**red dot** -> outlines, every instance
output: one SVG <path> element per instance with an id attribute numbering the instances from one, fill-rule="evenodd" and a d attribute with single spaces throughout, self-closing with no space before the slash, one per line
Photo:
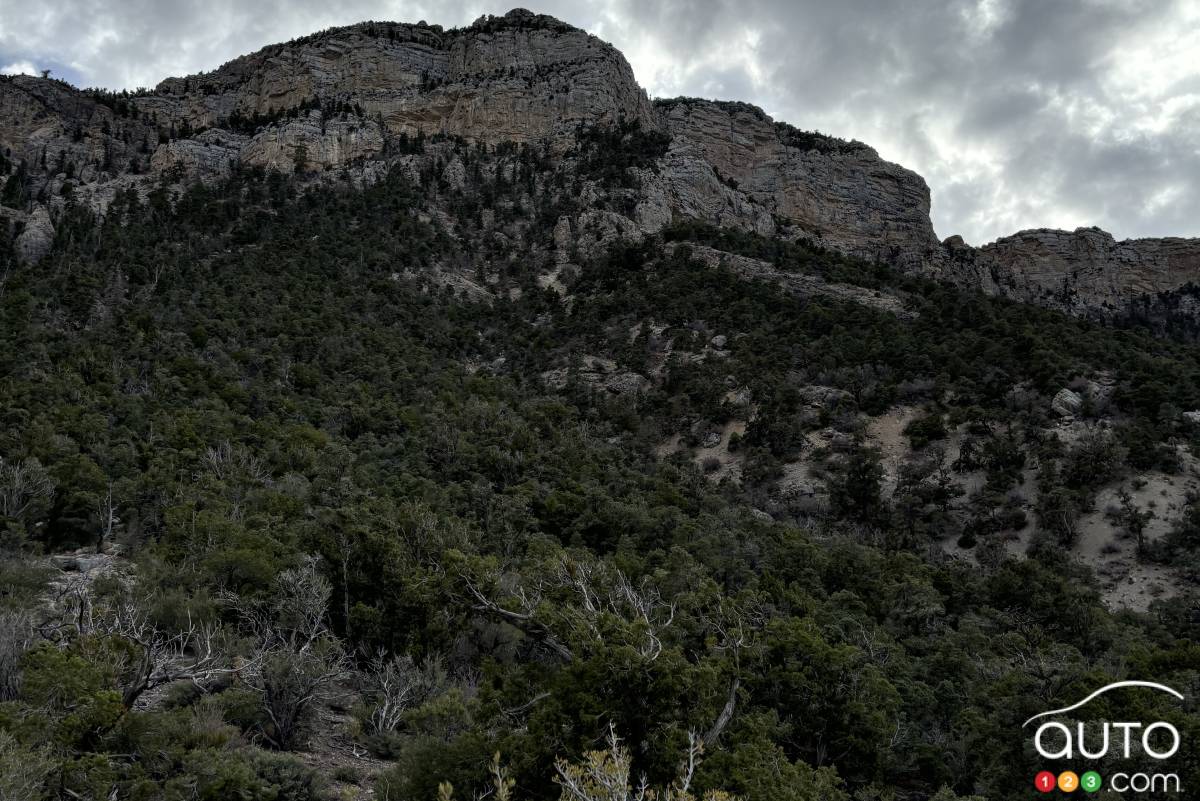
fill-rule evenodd
<path id="1" fill-rule="evenodd" d="M 1042 771 L 1035 776 L 1034 783 L 1037 790 L 1043 793 L 1050 793 L 1057 785 L 1057 777 L 1052 773 L 1048 771 Z"/>

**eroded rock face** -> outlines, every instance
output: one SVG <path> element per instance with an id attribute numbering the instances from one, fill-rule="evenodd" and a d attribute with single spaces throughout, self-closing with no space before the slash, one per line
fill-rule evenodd
<path id="1" fill-rule="evenodd" d="M 673 139 L 664 172 L 680 212 L 725 224 L 732 223 L 765 234 L 773 233 L 773 218 L 780 217 L 796 228 L 796 232 L 821 244 L 855 256 L 913 267 L 940 257 L 942 250 L 929 220 L 930 190 L 918 174 L 886 161 L 865 145 L 802 132 L 773 120 L 755 107 L 740 103 L 682 100 L 659 103 Z"/>
<path id="2" fill-rule="evenodd" d="M 38 205 L 29 216 L 22 231 L 15 240 L 15 249 L 18 257 L 23 263 L 34 264 L 38 262 L 49 252 L 54 240 L 55 230 L 46 207 Z"/>
<path id="3" fill-rule="evenodd" d="M 61 196 L 65 184 L 94 186 L 119 180 L 126 175 L 147 170 L 151 154 L 158 143 L 158 133 L 151 125 L 139 119 L 121 115 L 61 81 L 23 76 L 0 76 L 0 150 L 14 169 L 22 164 L 26 175 L 28 198 L 46 201 Z"/>
<path id="4" fill-rule="evenodd" d="M 157 173 L 177 169 L 188 175 L 200 175 L 222 177 L 229 175 L 234 166 L 241 160 L 243 151 L 249 141 L 248 137 L 226 131 L 209 130 L 193 138 L 173 140 L 158 147 L 151 160 L 151 166 Z"/>
<path id="5" fill-rule="evenodd" d="M 312 112 L 302 119 L 294 120 L 262 130 L 241 148 L 241 162 L 253 166 L 261 166 L 271 170 L 315 172 L 378 156 L 384 148 L 384 133 L 379 123 L 370 120 L 352 119 L 323 120 L 319 112 Z"/>
<path id="6" fill-rule="evenodd" d="M 869 146 L 796 130 L 743 103 L 683 99 L 649 102 L 622 54 L 601 40 L 555 19 L 519 9 L 454 31 L 421 24 L 367 23 L 321 32 L 236 59 L 208 74 L 164 80 L 152 93 L 123 97 L 87 94 L 58 81 L 25 76 L 0 77 L 0 148 L 10 165 L 25 164 L 28 200 L 12 212 L 28 223 L 21 251 L 32 260 L 53 235 L 53 218 L 69 196 L 101 213 L 117 194 L 130 188 L 144 194 L 165 175 L 178 183 L 225 178 L 238 165 L 309 174 L 336 172 L 361 185 L 399 168 L 415 180 L 430 166 L 429 137 L 444 134 L 490 145 L 526 143 L 547 151 L 570 169 L 579 128 L 625 121 L 671 137 L 664 155 L 630 170 L 634 180 L 618 191 L 583 180 L 571 217 L 559 222 L 552 246 L 558 263 L 594 257 L 617 241 L 637 241 L 683 217 L 784 238 L 804 237 L 841 252 L 951 281 L 973 289 L 1095 317 L 1115 317 L 1134 301 L 1162 303 L 1160 294 L 1186 290 L 1170 304 L 1171 314 L 1200 319 L 1200 296 L 1187 293 L 1200 279 L 1200 240 L 1150 239 L 1119 242 L 1098 229 L 1024 231 L 977 249 L 954 236 L 939 244 L 929 219 L 930 191 L 921 176 L 884 160 Z M 435 161 L 441 178 L 450 189 L 468 191 L 471 178 L 460 156 Z M 423 137 L 426 149 L 409 147 L 412 137 Z M 34 198 L 45 208 L 33 221 Z"/>
<path id="7" fill-rule="evenodd" d="M 1078 414 L 1081 410 L 1083 406 L 1083 397 L 1079 394 L 1068 388 L 1062 388 L 1053 398 L 1051 404 L 1052 411 L 1058 415 L 1064 417 L 1071 417 Z"/>
<path id="8" fill-rule="evenodd" d="M 647 97 L 637 84 L 629 64 L 618 51 L 583 31 L 549 17 L 518 9 L 500 17 L 483 17 L 468 28 L 445 32 L 438 26 L 379 23 L 362 24 L 321 33 L 234 60 L 210 74 L 163 80 L 153 97 L 138 100 L 139 106 L 180 127 L 227 127 L 231 120 L 267 119 L 280 112 L 319 101 L 326 107 L 341 100 L 393 134 L 445 133 L 487 143 L 549 141 L 565 149 L 579 125 L 628 119 L 653 124 L 654 115 Z"/>
<path id="9" fill-rule="evenodd" d="M 1132 299 L 1177 290 L 1190 283 L 1200 283 L 1200 239 L 1167 238 L 1115 241 L 1111 234 L 1096 228 L 1080 228 L 1072 232 L 1046 229 L 1026 230 L 976 249 L 953 248 L 946 276 L 991 293 L 1061 309 L 1072 313 L 1109 316 L 1126 309 Z"/>
<path id="10" fill-rule="evenodd" d="M 516 9 L 503 17 L 484 17 L 468 28 L 445 32 L 439 26 L 369 23 L 323 32 L 239 58 L 208 74 L 163 80 L 153 93 L 123 98 L 91 96 L 58 81 L 22 76 L 0 80 L 0 145 L 14 164 L 24 162 L 35 179 L 35 193 L 52 184 L 57 176 L 84 185 L 103 183 L 119 175 L 176 171 L 188 178 L 224 177 L 235 162 L 274 169 L 318 172 L 380 157 L 389 137 L 446 134 L 488 143 L 545 142 L 560 152 L 570 149 L 579 126 L 630 121 L 654 128 L 659 119 L 622 54 L 585 32 L 548 17 Z"/>

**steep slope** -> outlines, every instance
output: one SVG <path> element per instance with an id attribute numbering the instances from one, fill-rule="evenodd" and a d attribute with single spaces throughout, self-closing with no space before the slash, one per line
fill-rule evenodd
<path id="1" fill-rule="evenodd" d="M 948 275 L 991 294 L 1058 308 L 1071 313 L 1109 318 L 1127 313 L 1135 301 L 1154 303 L 1159 295 L 1200 283 L 1200 239 L 1167 238 L 1115 241 L 1111 235 L 1097 228 L 1081 228 L 1071 232 L 1047 229 L 1023 231 L 976 249 L 963 247 L 959 241 L 948 242 L 950 257 Z"/>
<path id="2" fill-rule="evenodd" d="M 677 213 L 712 223 L 744 227 L 762 234 L 799 235 L 853 256 L 882 261 L 903 268 L 916 268 L 937 258 L 941 250 L 929 219 L 930 191 L 921 176 L 882 159 L 867 145 L 804 132 L 774 121 L 757 108 L 746 104 L 685 100 L 659 101 L 673 144 L 664 159 L 664 175 Z"/>
<path id="3" fill-rule="evenodd" d="M 0 622 L 25 666 L 0 715 L 0 762 L 43 766 L 48 789 L 86 797 L 185 796 L 325 799 L 309 764 L 344 798 L 434 799 L 447 781 L 461 798 L 486 793 L 495 752 L 530 800 L 560 798 L 554 764 L 581 759 L 612 724 L 653 782 L 670 780 L 690 729 L 707 735 L 696 785 L 765 798 L 763 787 L 834 801 L 894 792 L 914 799 L 1025 798 L 1035 765 L 1017 730 L 1049 700 L 1090 691 L 1101 663 L 1118 678 L 1148 674 L 1173 686 L 1193 681 L 1197 610 L 1185 579 L 1200 567 L 1200 504 L 1193 496 L 1199 428 L 1176 412 L 1200 394 L 1200 349 L 946 286 L 803 243 L 691 223 L 592 249 L 621 213 L 579 203 L 576 181 L 603 204 L 632 198 L 606 165 L 643 169 L 644 141 L 634 135 L 589 137 L 559 162 L 532 148 L 488 150 L 450 139 L 422 143 L 367 188 L 246 170 L 168 198 L 122 193 L 101 220 L 74 206 L 58 220 L 60 235 L 40 265 L 14 264 L 0 229 L 0 490 Z M 176 683 L 162 658 L 192 666 L 208 631 L 219 646 L 208 673 Z M 287 707 L 294 676 L 317 683 L 304 706 Z M 158 668 L 145 692 L 130 653 Z M 1170 766 L 1190 784 L 1200 779 L 1193 761 Z M 1195 711 L 1171 709 L 1180 725 L 1196 733 Z M 1104 559 L 1103 583 L 1078 562 Z M 55 553 L 54 584 L 36 567 Z M 301 630 L 316 620 L 319 648 Z"/>
<path id="4" fill-rule="evenodd" d="M 1100 231 L 1025 231 L 980 248 L 967 247 L 957 236 L 938 243 L 929 218 L 930 192 L 920 175 L 883 160 L 867 145 L 797 130 L 746 104 L 685 99 L 650 102 L 620 52 L 585 32 L 547 16 L 519 9 L 454 30 L 423 24 L 367 23 L 322 32 L 236 59 L 209 73 L 163 80 L 153 91 L 133 93 L 80 92 L 58 81 L 21 77 L 0 80 L 0 167 L 11 218 L 32 228 L 19 250 L 32 261 L 43 253 L 67 193 L 101 212 L 127 186 L 144 192 L 164 178 L 173 183 L 224 178 L 237 166 L 316 174 L 341 172 L 356 180 L 374 181 L 420 137 L 449 136 L 492 147 L 532 144 L 561 159 L 573 151 L 582 128 L 610 126 L 667 136 L 670 144 L 637 167 L 620 203 L 603 191 L 580 195 L 583 205 L 605 217 L 610 234 L 597 244 L 654 233 L 681 217 L 787 239 L 805 238 L 840 252 L 993 294 L 1108 320 L 1135 317 L 1146 322 L 1196 317 L 1195 303 L 1172 293 L 1190 293 L 1200 265 L 1200 240 L 1167 239 L 1120 242 Z M 50 213 L 31 215 L 37 205 Z"/>
<path id="5" fill-rule="evenodd" d="M 467 28 L 445 32 L 439 26 L 370 23 L 332 30 L 240 58 L 206 75 L 164 80 L 152 95 L 134 102 L 161 122 L 194 129 L 237 126 L 239 120 L 269 119 L 280 112 L 315 103 L 342 102 L 356 106 L 368 126 L 380 127 L 389 135 L 448 134 L 488 143 L 546 141 L 559 148 L 571 140 L 577 126 L 628 119 L 650 121 L 650 105 L 620 53 L 585 32 L 545 16 L 517 9 L 502 17 L 484 19 Z M 309 150 L 312 163 L 327 168 L 381 152 L 382 142 L 376 147 L 322 155 L 319 142 Z M 270 157 L 251 152 L 249 163 L 269 163 Z"/>
<path id="6" fill-rule="evenodd" d="M 655 787 L 672 781 L 695 731 L 705 743 L 691 787 L 751 799 L 1026 799 L 1037 762 L 1020 721 L 1114 679 L 1151 677 L 1177 688 L 1194 687 L 1200 608 L 1200 348 L 928 279 L 957 270 L 968 288 L 992 274 L 967 256 L 949 265 L 928 224 L 925 183 L 862 146 L 778 125 L 750 106 L 687 100 L 621 106 L 597 84 L 627 71 L 618 54 L 551 20 L 521 12 L 456 31 L 371 24 L 320 34 L 237 61 L 218 92 L 191 78 L 138 97 L 80 93 L 58 83 L 20 77 L 1 85 L 18 107 L 6 122 L 0 252 L 0 792 L 17 775 L 33 797 L 343 799 L 562 798 L 561 778 L 602 768 L 609 796 L 642 771 Z M 417 53 L 490 46 L 506 37 L 583 42 L 583 56 L 554 67 L 564 117 L 531 114 L 528 141 L 490 141 L 431 79 L 406 87 L 346 88 L 360 70 L 412 76 Z M 1102 710 L 1120 720 L 1171 719 L 1191 744 L 1200 731 L 1194 691 L 1184 707 L 1162 696 L 1114 695 Z M 1192 748 L 1161 767 L 1200 782 Z M 137 167 L 98 163 L 108 145 Z M 602 757 L 594 750 L 611 730 L 623 743 Z M 598 87 L 575 106 L 572 84 Z"/>

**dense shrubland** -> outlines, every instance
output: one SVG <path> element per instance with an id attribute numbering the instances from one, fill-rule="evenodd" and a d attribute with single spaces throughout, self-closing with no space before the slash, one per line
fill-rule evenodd
<path id="1" fill-rule="evenodd" d="M 347 711 L 354 746 L 390 762 L 373 781 L 382 799 L 495 796 L 593 798 L 604 781 L 636 787 L 640 775 L 677 799 L 723 792 L 754 799 L 1024 798 L 1035 764 L 1023 750 L 1019 723 L 1054 699 L 1081 697 L 1111 676 L 1151 676 L 1196 697 L 1200 628 L 1194 596 L 1175 598 L 1143 616 L 1105 611 L 1091 577 L 1065 554 L 1073 521 L 1103 483 L 1142 463 L 1171 467 L 1162 443 L 1192 441 L 1178 414 L 1199 396 L 1200 354 L 1193 348 L 960 292 L 797 244 L 684 226 L 584 265 L 567 304 L 535 281 L 549 256 L 505 246 L 479 232 L 479 214 L 543 231 L 565 205 L 543 155 L 529 148 L 492 153 L 455 145 L 472 190 L 454 190 L 439 163 L 410 182 L 398 170 L 371 189 L 299 187 L 293 177 L 247 173 L 178 197 L 121 195 L 102 221 L 77 208 L 64 217 L 53 254 L 35 270 L 11 266 L 11 231 L 0 242 L 6 277 L 0 291 L 0 515 L 0 796 L 316 799 L 328 783 L 292 754 L 323 735 L 331 706 Z M 599 393 L 573 376 L 562 393 L 549 393 L 539 375 L 586 353 L 607 354 L 629 369 L 650 374 L 654 355 L 647 332 L 629 333 L 647 319 L 676 328 L 680 353 L 728 332 L 727 359 L 672 359 L 664 378 L 636 396 Z M 754 255 L 786 269 L 900 293 L 918 316 L 906 320 L 852 302 L 792 296 L 691 259 L 687 241 Z M 759 412 L 740 442 L 748 480 L 715 488 L 687 459 L 654 459 L 653 447 L 669 434 L 729 419 L 728 386 L 748 387 Z M 831 509 L 820 519 L 754 513 L 809 428 L 843 427 L 847 443 L 828 459 Z M 1118 423 L 1069 448 L 1038 438 L 1039 398 L 1100 369 L 1113 373 Z M 949 534 L 969 544 L 1022 525 L 1007 496 L 1034 457 L 1041 487 L 1035 560 L 997 559 L 977 569 L 929 545 Z M 905 435 L 931 458 L 909 468 L 890 501 L 881 495 L 879 462 L 853 421 L 901 400 L 928 408 Z M 587 139 L 578 160 L 618 188 L 604 155 L 633 143 L 621 164 L 638 167 L 661 143 L 629 131 Z M 39 556 L 76 547 L 126 554 L 88 579 L 48 572 Z M 1113 714 L 1174 720 L 1188 743 L 1200 735 L 1195 709 L 1115 698 Z M 815 382 L 845 391 L 839 406 L 806 418 L 798 388 Z M 1162 548 L 1195 565 L 1200 514 L 1193 511 Z M 434 277 L 448 267 L 477 276 L 495 297 L 455 290 Z M 985 492 L 966 499 L 945 478 L 956 469 L 985 470 Z M 969 429 L 957 468 L 936 454 L 950 426 Z M 1177 764 L 1186 786 L 1200 780 L 1192 752 Z M 425 212 L 435 201 L 462 225 L 454 230 Z"/>

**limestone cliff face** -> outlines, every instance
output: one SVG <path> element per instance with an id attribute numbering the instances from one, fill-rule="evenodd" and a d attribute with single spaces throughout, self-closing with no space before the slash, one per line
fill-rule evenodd
<path id="1" fill-rule="evenodd" d="M 38 206 L 24 222 L 24 227 L 14 242 L 17 255 L 25 262 L 37 262 L 51 249 L 55 233 L 53 225 L 48 212 L 44 206 Z"/>
<path id="2" fill-rule="evenodd" d="M 209 73 L 165 80 L 153 91 L 125 97 L 83 92 L 59 81 L 23 76 L 0 79 L 0 183 L 16 180 L 17 164 L 25 186 L 17 203 L 3 212 L 21 229 L 17 251 L 25 261 L 37 261 L 52 242 L 55 218 L 68 197 L 102 212 L 117 193 L 129 189 L 145 193 L 158 183 L 221 179 L 240 165 L 312 175 L 331 173 L 365 183 L 396 167 L 419 176 L 421 158 L 454 190 L 469 190 L 465 166 L 457 157 L 433 166 L 432 150 L 414 158 L 410 138 L 442 134 L 488 144 L 527 143 L 543 148 L 568 171 L 574 162 L 579 129 L 623 122 L 670 138 L 664 154 L 631 169 L 636 189 L 611 190 L 585 180 L 572 199 L 579 209 L 564 223 L 578 255 L 596 254 L 617 239 L 638 239 L 684 217 L 785 238 L 806 237 L 835 250 L 991 293 L 1092 316 L 1115 317 L 1131 304 L 1200 282 L 1200 240 L 1166 239 L 1119 242 L 1097 229 L 1024 231 L 977 249 L 953 237 L 939 244 L 929 219 L 930 191 L 921 176 L 882 159 L 869 146 L 797 130 L 744 103 L 681 99 L 650 102 L 620 52 L 585 32 L 549 17 L 518 9 L 453 31 L 423 24 L 367 23 L 325 31 L 236 59 Z M 1193 309 L 1195 302 L 1180 300 L 1172 309 Z"/>
<path id="3" fill-rule="evenodd" d="M 20 181 L 24 186 L 16 208 L 4 210 L 22 228 L 15 242 L 17 256 L 27 262 L 38 262 L 48 251 L 55 235 L 51 210 L 62 205 L 70 191 L 84 186 L 83 195 L 103 197 L 102 205 L 110 201 L 118 190 L 139 181 L 137 176 L 149 167 L 150 155 L 158 140 L 157 131 L 138 119 L 123 117 L 88 96 L 59 81 L 24 76 L 0 77 L 0 153 L 7 170 L 0 170 L 0 181 L 8 190 L 10 182 Z"/>
<path id="4" fill-rule="evenodd" d="M 740 103 L 683 100 L 660 102 L 672 140 L 666 175 L 677 209 L 686 215 L 711 218 L 715 222 L 739 224 L 763 233 L 772 233 L 776 218 L 793 227 L 794 232 L 846 253 L 911 268 L 940 257 L 941 249 L 929 219 L 930 193 L 925 181 L 915 173 L 884 160 L 866 145 L 803 132 L 774 121 L 755 107 Z"/>
<path id="5" fill-rule="evenodd" d="M 29 171 L 54 177 L 69 171 L 72 178 L 83 183 L 105 180 L 130 170 L 131 163 L 141 157 L 146 158 L 157 142 L 157 132 L 139 120 L 123 118 L 86 95 L 61 82 L 27 76 L 12 76 L 0 80 L 0 149 L 8 154 L 7 159 L 14 163 L 25 162 Z"/>
<path id="6" fill-rule="evenodd" d="M 1133 300 L 1176 291 L 1190 284 L 1200 285 L 1200 239 L 1169 238 L 1116 241 L 1110 234 L 1097 228 L 1080 228 L 1073 232 L 1045 229 L 1026 230 L 976 249 L 964 247 L 956 237 L 946 241 L 949 260 L 942 269 L 945 277 L 992 294 L 1060 309 L 1075 314 L 1106 318 L 1125 312 Z"/>
<path id="7" fill-rule="evenodd" d="M 370 23 L 325 32 L 239 58 L 208 74 L 164 80 L 152 96 L 137 99 L 138 106 L 179 129 L 186 124 L 192 129 L 228 126 L 231 119 L 268 119 L 274 114 L 319 101 L 326 105 L 340 100 L 353 105 L 371 129 L 346 150 L 330 145 L 324 153 L 335 162 L 381 151 L 383 134 L 443 133 L 489 143 L 547 141 L 565 149 L 578 126 L 626 119 L 653 122 L 652 108 L 622 54 L 583 31 L 548 17 L 517 9 L 501 18 L 483 18 L 468 28 L 446 32 L 438 26 Z"/>
<path id="8" fill-rule="evenodd" d="M 158 142 L 158 132 L 143 121 L 118 115 L 92 98 L 59 81 L 22 76 L 0 78 L 0 150 L 12 166 L 23 164 L 30 178 L 30 195 L 43 198 L 61 195 L 64 184 L 78 185 L 104 183 L 145 169 Z"/>
<path id="9" fill-rule="evenodd" d="M 550 17 L 515 10 L 501 17 L 485 17 L 466 28 L 449 31 L 423 24 L 368 23 L 322 32 L 237 59 L 208 74 L 164 80 L 153 92 L 117 97 L 81 92 L 62 82 L 26 76 L 0 79 L 0 150 L 11 165 L 23 165 L 27 187 L 22 220 L 38 208 L 61 208 L 67 194 L 101 212 L 120 190 L 130 187 L 144 191 L 163 175 L 179 180 L 220 179 L 238 165 L 311 173 L 355 167 L 361 174 L 381 171 L 363 163 L 388 161 L 387 143 L 402 136 L 443 134 L 491 144 L 507 142 L 544 144 L 560 156 L 572 147 L 579 126 L 628 121 L 653 129 L 660 120 L 622 55 L 605 42 Z M 35 259 L 41 248 L 32 248 L 26 258 Z"/>
<path id="10" fill-rule="evenodd" d="M 546 142 L 561 153 L 571 146 L 577 127 L 625 120 L 653 127 L 659 120 L 625 58 L 607 43 L 552 18 L 517 9 L 501 18 L 487 17 L 466 28 L 450 31 L 422 24 L 368 23 L 327 31 L 241 57 L 208 74 L 164 80 L 153 92 L 102 102 L 59 81 L 22 76 L 0 80 L 0 146 L 40 177 L 37 190 L 57 176 L 85 185 L 150 168 L 160 173 L 176 168 L 198 176 L 225 174 L 232 162 L 271 168 L 319 171 L 381 156 L 389 136 L 446 134 L 483 142 Z"/>

